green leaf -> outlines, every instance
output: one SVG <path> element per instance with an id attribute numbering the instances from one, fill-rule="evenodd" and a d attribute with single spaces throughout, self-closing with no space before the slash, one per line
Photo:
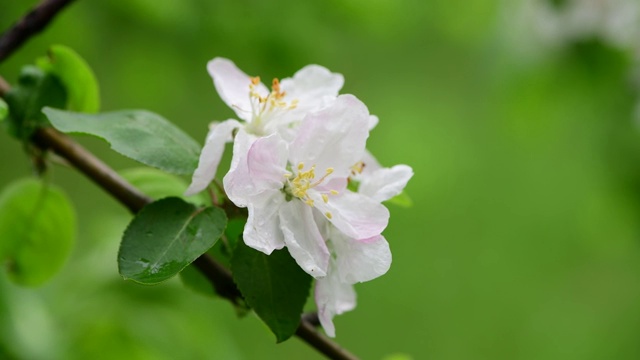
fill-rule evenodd
<path id="1" fill-rule="evenodd" d="M 18 84 L 11 88 L 5 97 L 6 102 L 9 108 L 8 132 L 13 136 L 19 139 L 24 140 L 28 139 L 37 128 L 48 125 L 48 121 L 41 111 L 43 107 L 48 106 L 63 108 L 67 99 L 65 88 L 55 76 L 45 73 L 40 69 L 34 66 L 24 66 L 18 80 Z"/>
<path id="2" fill-rule="evenodd" d="M 410 207 L 413 205 L 413 201 L 405 191 L 402 191 L 401 193 L 390 199 L 384 202 L 387 204 L 392 204 L 403 207 Z"/>
<path id="3" fill-rule="evenodd" d="M 43 111 L 56 129 L 66 133 L 84 133 L 99 137 L 107 141 L 116 152 L 149 166 L 155 167 L 172 173 L 183 174 L 192 174 L 197 166 L 200 150 L 198 143 L 167 120 L 156 114 L 142 110 L 130 110 L 98 114 L 94 115 L 64 111 L 45 107 Z"/>
<path id="4" fill-rule="evenodd" d="M 118 258 L 119 273 L 126 279 L 130 279 L 143 284 L 155 284 L 167 280 L 179 272 L 214 245 L 223 233 L 227 222 L 226 215 L 222 209 L 213 207 L 199 208 L 176 197 L 170 197 L 149 204 L 138 213 L 126 229 L 120 247 Z"/>
<path id="5" fill-rule="evenodd" d="M 9 111 L 8 106 L 5 101 L 1 98 L 0 99 L 0 122 L 4 121 L 5 119 L 8 115 Z"/>
<path id="6" fill-rule="evenodd" d="M 69 201 L 62 191 L 52 185 L 43 183 L 34 179 L 22 179 L 8 186 L 0 195 L 0 260 L 8 262 L 8 268 L 10 279 L 21 285 L 32 286 L 40 285 L 55 275 L 65 262 L 69 255 L 75 242 L 75 230 L 76 220 L 73 208 Z"/>
<path id="7" fill-rule="evenodd" d="M 246 301 L 274 333 L 278 342 L 282 342 L 294 334 L 300 322 L 300 318 L 308 295 L 312 278 L 300 268 L 286 249 L 274 251 L 270 256 L 248 247 L 241 240 L 236 247 L 231 263 L 234 279 Z"/>
<path id="8" fill-rule="evenodd" d="M 187 201 L 200 205 L 209 205 L 210 201 L 204 192 L 188 197 L 183 196 L 184 192 L 188 188 L 188 184 L 182 179 L 176 176 L 156 169 L 144 167 L 128 169 L 119 172 L 128 182 L 148 196 L 154 199 L 158 199 L 171 196 L 175 197 L 179 197 Z"/>
<path id="9" fill-rule="evenodd" d="M 37 60 L 37 65 L 46 72 L 56 76 L 62 83 L 65 87 L 67 92 L 67 102 L 65 108 L 74 111 L 93 113 L 98 112 L 100 104 L 98 83 L 93 72 L 85 60 L 72 49 L 61 45 L 54 45 L 49 48 L 47 56 Z"/>

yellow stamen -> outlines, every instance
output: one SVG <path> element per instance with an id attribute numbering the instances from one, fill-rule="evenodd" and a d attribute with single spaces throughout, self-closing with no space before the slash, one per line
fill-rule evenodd
<path id="1" fill-rule="evenodd" d="M 326 212 L 325 215 L 328 219 L 332 219 L 332 214 L 330 212 Z"/>
<path id="2" fill-rule="evenodd" d="M 329 195 L 323 194 L 322 193 L 322 198 L 325 203 L 327 203 L 329 199 L 328 196 Z"/>
<path id="3" fill-rule="evenodd" d="M 340 193 L 336 190 L 330 190 L 330 193 L 333 195 L 337 195 Z"/>

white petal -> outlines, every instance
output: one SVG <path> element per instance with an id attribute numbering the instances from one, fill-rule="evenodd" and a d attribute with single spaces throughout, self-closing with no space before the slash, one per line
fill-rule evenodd
<path id="1" fill-rule="evenodd" d="M 247 207 L 247 199 L 256 192 L 250 177 L 247 164 L 248 151 L 257 138 L 251 135 L 247 134 L 242 126 L 236 135 L 234 140 L 233 155 L 229 171 L 223 179 L 224 188 L 228 198 L 236 205 L 240 207 Z"/>
<path id="2" fill-rule="evenodd" d="M 367 150 L 366 149 L 362 159 L 362 160 L 364 164 L 364 168 L 362 174 L 364 176 L 368 175 L 367 174 L 379 169 L 383 167 L 382 166 L 372 154 Z"/>
<path id="3" fill-rule="evenodd" d="M 368 128 L 369 113 L 365 105 L 352 95 L 340 95 L 333 104 L 319 111 L 308 114 L 300 126 L 298 134 L 290 146 L 290 159 L 293 165 L 303 162 L 308 166 L 316 165 L 316 172 L 322 174 L 328 168 L 334 168 L 333 178 L 347 177 L 350 172 L 350 168 L 363 157 L 367 138 L 369 133 Z"/>
<path id="4" fill-rule="evenodd" d="M 271 192 L 264 192 L 257 196 L 253 197 L 248 205 L 248 209 L 249 215 L 243 233 L 243 238 L 246 245 L 262 252 L 268 255 L 274 250 L 283 248 L 285 244 L 280 226 L 278 211 L 285 199 L 278 190 Z"/>
<path id="5" fill-rule="evenodd" d="M 356 294 L 352 285 L 341 283 L 335 271 L 330 268 L 330 272 L 327 277 L 317 280 L 315 290 L 315 299 L 317 307 L 319 320 L 327 335 L 331 337 L 335 337 L 335 327 L 333 323 L 333 317 L 352 310 L 356 307 Z"/>
<path id="6" fill-rule="evenodd" d="M 286 167 L 287 163 L 288 151 L 286 142 L 280 138 L 277 134 L 273 134 L 267 137 L 260 138 L 254 142 L 249 150 L 247 163 L 248 167 L 249 175 L 257 191 L 261 191 L 264 189 L 273 189 L 277 190 L 282 188 L 286 180 L 285 175 L 287 171 Z"/>
<path id="7" fill-rule="evenodd" d="M 224 102 L 235 111 L 239 118 L 247 121 L 251 121 L 252 115 L 252 107 L 249 93 L 250 91 L 251 78 L 243 72 L 230 60 L 223 58 L 215 58 L 207 63 L 207 70 L 213 79 L 216 90 Z M 256 91 L 263 96 L 269 93 L 268 89 L 261 83 L 256 86 Z"/>
<path id="8" fill-rule="evenodd" d="M 337 96 L 344 83 L 344 77 L 340 74 L 331 72 L 327 69 L 318 65 L 308 65 L 294 74 L 293 78 L 282 79 L 281 84 L 281 89 L 286 92 L 287 101 L 298 99 L 298 108 L 307 110 L 316 109 L 322 106 L 324 102 L 324 97 L 328 97 L 332 98 Z"/>
<path id="9" fill-rule="evenodd" d="M 280 209 L 280 223 L 286 245 L 289 251 L 292 256 L 303 270 L 312 276 L 318 278 L 326 275 L 330 255 L 326 244 L 319 231 L 312 214 L 312 208 L 296 199 L 283 203 Z"/>
<path id="10" fill-rule="evenodd" d="M 397 165 L 391 168 L 387 168 L 379 169 L 373 172 L 368 176 L 363 176 L 359 188 L 358 192 L 380 202 L 388 200 L 397 195 L 402 191 L 413 174 L 411 167 L 404 165 Z"/>
<path id="11" fill-rule="evenodd" d="M 232 134 L 233 130 L 241 126 L 239 122 L 233 119 L 229 119 L 221 123 L 211 126 L 199 158 L 198 166 L 192 177 L 192 181 L 189 187 L 185 192 L 185 196 L 193 195 L 205 189 L 214 178 L 226 144 L 232 140 Z"/>
<path id="12" fill-rule="evenodd" d="M 314 201 L 314 206 L 336 227 L 348 236 L 357 239 L 366 239 L 380 234 L 387 227 L 389 216 L 389 211 L 381 204 L 361 194 L 345 191 L 338 196 L 330 196 L 327 204 L 323 201 L 321 194 L 315 191 L 310 191 L 307 193 Z"/>
<path id="13" fill-rule="evenodd" d="M 369 119 L 368 127 L 370 131 L 376 127 L 379 122 L 379 118 L 375 115 L 371 115 L 370 114 Z"/>
<path id="14" fill-rule="evenodd" d="M 382 235 L 378 235 L 368 239 L 358 240 L 347 237 L 334 230 L 331 239 L 336 255 L 337 272 L 342 283 L 353 284 L 372 280 L 386 273 L 389 269 L 391 264 L 392 258 L 388 243 Z"/>

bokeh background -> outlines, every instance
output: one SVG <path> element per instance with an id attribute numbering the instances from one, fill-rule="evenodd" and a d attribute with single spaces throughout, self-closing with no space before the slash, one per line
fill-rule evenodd
<path id="1" fill-rule="evenodd" d="M 636 115 L 638 73 L 634 32 L 634 1 L 581 1 L 587 7 L 611 2 L 625 11 L 597 11 L 562 19 L 563 1 L 537 1 L 353 0 L 279 1 L 135 0 L 82 1 L 72 5 L 45 31 L 0 66 L 0 75 L 15 83 L 20 67 L 43 55 L 50 44 L 64 44 L 77 50 L 93 67 L 101 86 L 103 111 L 140 107 L 162 114 L 202 143 L 209 122 L 234 116 L 216 94 L 204 65 L 216 55 L 232 59 L 246 72 L 266 79 L 288 77 L 306 64 L 317 63 L 346 76 L 343 92 L 358 95 L 381 120 L 367 144 L 383 165 L 410 164 L 416 173 L 406 190 L 414 202 L 413 208 L 390 207 L 392 219 L 385 233 L 395 258 L 389 273 L 377 280 L 357 286 L 358 309 L 336 318 L 338 342 L 365 359 L 382 359 L 395 353 L 419 359 L 640 359 L 640 132 Z M 150 288 L 121 280 L 117 272 L 116 255 L 119 238 L 130 217 L 127 211 L 73 169 L 55 166 L 51 175 L 76 203 L 79 224 L 77 246 L 65 267 L 52 281 L 37 289 L 18 288 L 0 274 L 0 359 L 318 359 L 323 358 L 295 337 L 280 345 L 255 316 L 238 319 L 229 303 L 189 291 L 177 279 Z M 0 136 L 0 188 L 33 172 L 20 144 L 2 132 Z M 91 138 L 78 139 L 116 169 L 135 167 L 134 163 L 110 151 L 106 144 Z M 0 29 L 5 29 L 37 2 L 0 0 Z"/>

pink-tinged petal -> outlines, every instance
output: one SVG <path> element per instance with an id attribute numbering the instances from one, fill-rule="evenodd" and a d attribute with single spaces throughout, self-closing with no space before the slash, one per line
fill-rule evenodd
<path id="1" fill-rule="evenodd" d="M 365 105 L 353 95 L 341 95 L 331 105 L 316 112 L 309 113 L 300 125 L 298 133 L 290 147 L 290 159 L 293 164 L 304 162 L 307 166 L 316 165 L 316 173 L 322 174 L 328 168 L 334 168 L 333 177 L 347 177 L 350 172 L 350 168 L 363 157 L 367 138 L 369 134 L 368 128 L 369 114 Z"/>
<path id="2" fill-rule="evenodd" d="M 331 337 L 335 337 L 335 327 L 333 323 L 333 317 L 352 310 L 356 307 L 356 294 L 352 285 L 342 283 L 334 270 L 330 267 L 330 273 L 324 278 L 316 280 L 315 295 L 315 299 L 318 311 L 318 316 L 321 324 L 327 335 Z"/>
<path id="3" fill-rule="evenodd" d="M 285 199 L 279 191 L 271 191 L 269 192 L 264 192 L 252 198 L 248 206 L 248 211 L 249 215 L 243 233 L 243 239 L 246 245 L 264 253 L 268 255 L 274 250 L 283 248 L 285 244 L 280 226 L 280 221 L 278 211 Z"/>
<path id="4" fill-rule="evenodd" d="M 207 70 L 213 79 L 216 90 L 223 101 L 234 110 L 240 119 L 247 121 L 251 121 L 252 117 L 252 106 L 250 98 L 250 90 L 251 78 L 243 72 L 231 61 L 227 59 L 217 57 L 207 63 Z M 265 96 L 269 93 L 268 89 L 261 83 L 256 86 L 256 90 L 260 95 Z"/>
<path id="5" fill-rule="evenodd" d="M 232 141 L 232 134 L 233 130 L 241 126 L 239 122 L 230 118 L 229 120 L 211 126 L 199 158 L 199 164 L 192 177 L 192 181 L 189 187 L 185 192 L 186 196 L 192 195 L 201 191 L 207 187 L 215 177 L 217 169 L 223 153 L 226 143 Z"/>
<path id="6" fill-rule="evenodd" d="M 330 254 L 325 242 L 320 233 L 313 217 L 312 208 L 296 199 L 283 203 L 280 208 L 280 225 L 284 236 L 284 240 L 291 255 L 302 269 L 315 278 L 322 277 L 326 275 Z"/>
<path id="7" fill-rule="evenodd" d="M 370 198 L 360 194 L 346 191 L 337 196 L 329 196 L 327 203 L 317 191 L 309 191 L 308 194 L 314 201 L 314 206 L 338 229 L 348 236 L 357 239 L 363 239 L 372 237 L 380 234 L 387 227 L 389 216 L 389 211 L 380 203 Z"/>
<path id="8" fill-rule="evenodd" d="M 400 194 L 413 174 L 412 168 L 406 165 L 396 165 L 395 167 L 379 169 L 367 176 L 363 176 L 359 188 L 358 192 L 380 202 L 388 200 L 397 195 Z"/>
<path id="9" fill-rule="evenodd" d="M 236 205 L 240 207 L 247 207 L 247 199 L 257 192 L 250 177 L 247 162 L 248 153 L 251 146 L 256 140 L 256 137 L 247 133 L 244 128 L 240 128 L 234 140 L 233 155 L 229 171 L 223 179 L 224 188 L 228 198 Z"/>
<path id="10" fill-rule="evenodd" d="M 249 150 L 248 157 L 248 164 L 249 175 L 257 191 L 261 191 L 264 189 L 273 189 L 277 190 L 282 188 L 286 180 L 285 175 L 287 171 L 286 167 L 288 154 L 287 143 L 276 134 L 273 134 L 269 136 L 261 138 L 255 141 Z"/>
<path id="11" fill-rule="evenodd" d="M 390 268 L 392 257 L 388 243 L 382 235 L 378 235 L 368 239 L 359 240 L 353 239 L 341 234 L 337 231 L 333 231 L 331 239 L 336 255 L 337 272 L 342 283 L 353 284 L 372 280 L 386 273 Z"/>
<path id="12" fill-rule="evenodd" d="M 327 69 L 318 65 L 308 65 L 295 73 L 293 77 L 282 79 L 281 84 L 281 88 L 286 94 L 287 101 L 298 100 L 298 108 L 306 110 L 316 109 L 323 105 L 324 101 L 323 97 L 330 97 L 332 98 L 337 96 L 344 83 L 344 77 L 340 74 L 331 72 Z"/>

